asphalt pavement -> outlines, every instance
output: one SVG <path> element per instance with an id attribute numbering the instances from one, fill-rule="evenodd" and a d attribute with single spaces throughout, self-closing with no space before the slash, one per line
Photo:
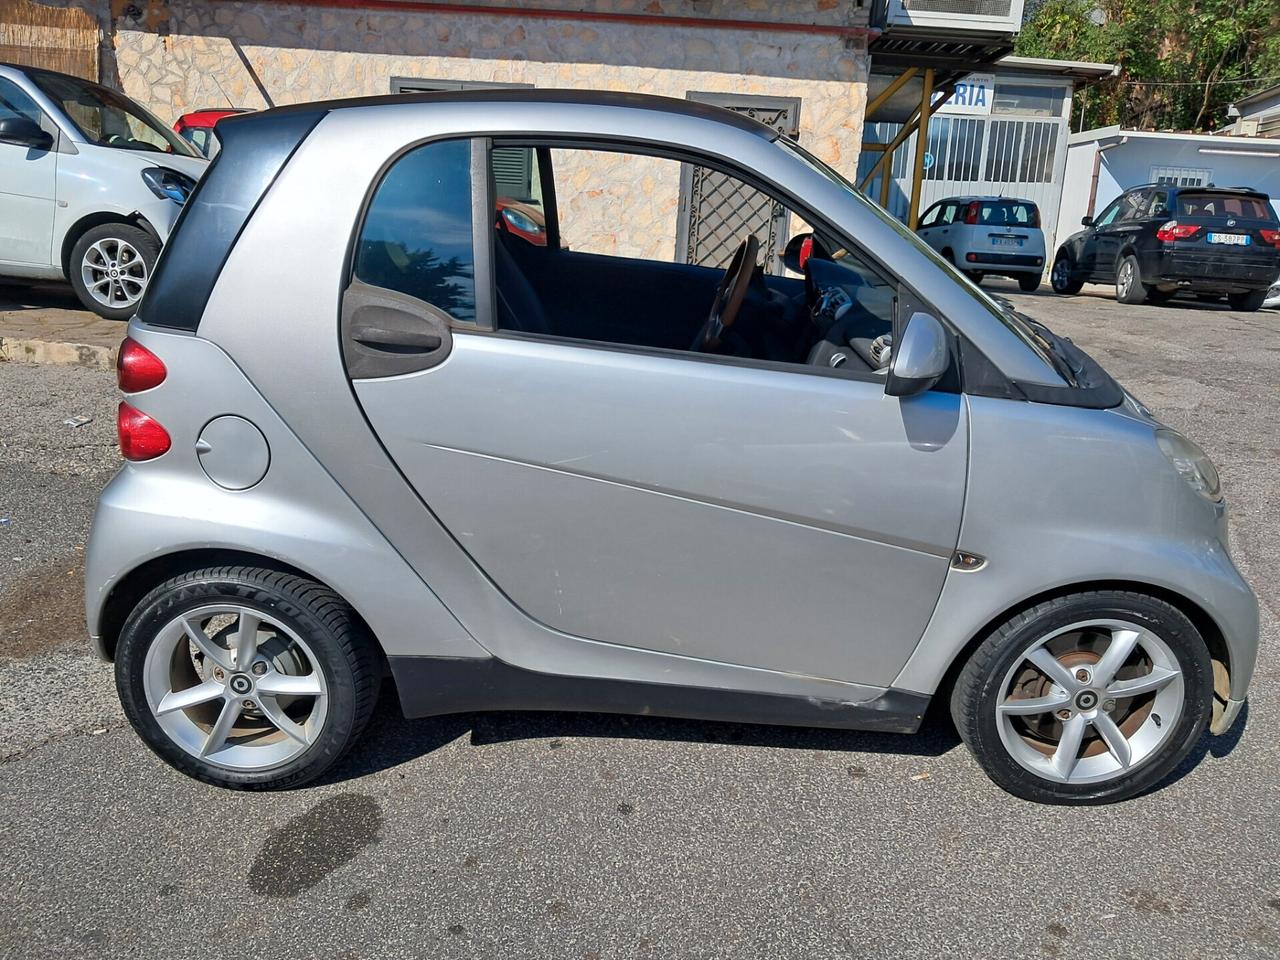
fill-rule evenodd
<path id="1" fill-rule="evenodd" d="M 493 714 L 404 722 L 386 697 L 361 745 L 319 785 L 287 793 L 239 794 L 188 781 L 151 756 L 128 727 L 115 704 L 111 668 L 90 659 L 80 620 L 79 565 L 94 495 L 115 468 L 112 377 L 89 369 L 0 364 L 0 827 L 0 956 L 38 957 L 627 958 L 1272 958 L 1280 956 L 1280 827 L 1277 823 L 1280 511 L 1280 313 L 1232 314 L 1225 306 L 1121 307 L 1097 292 L 1070 298 L 1022 294 L 998 280 L 988 285 L 1091 352 L 1167 422 L 1198 440 L 1219 463 L 1232 510 L 1233 554 L 1263 602 L 1263 647 L 1247 714 L 1225 738 L 1207 738 L 1161 790 L 1106 808 L 1049 808 L 1015 800 L 990 784 L 946 725 L 935 721 L 915 737 L 569 714 Z M 62 422 L 81 413 L 94 419 L 78 428 Z"/>

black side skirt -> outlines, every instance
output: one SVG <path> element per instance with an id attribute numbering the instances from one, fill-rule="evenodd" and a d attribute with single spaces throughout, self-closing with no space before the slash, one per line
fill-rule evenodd
<path id="1" fill-rule="evenodd" d="M 889 689 L 871 701 L 853 702 L 794 696 L 548 674 L 517 668 L 495 658 L 400 657 L 388 657 L 405 717 L 414 718 L 466 712 L 502 710 L 596 712 L 749 723 L 913 733 L 919 728 L 930 698 L 920 694 Z"/>

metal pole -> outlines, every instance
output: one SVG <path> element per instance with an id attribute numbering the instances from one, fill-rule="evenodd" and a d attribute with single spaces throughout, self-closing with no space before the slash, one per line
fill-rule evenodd
<path id="1" fill-rule="evenodd" d="M 928 135 L 929 121 L 932 110 L 931 100 L 934 76 L 934 70 L 928 67 L 924 74 L 918 124 L 916 133 L 917 137 L 912 182 L 912 190 L 907 222 L 908 228 L 914 231 L 918 226 L 920 199 L 924 169 L 924 159 L 928 144 Z"/>

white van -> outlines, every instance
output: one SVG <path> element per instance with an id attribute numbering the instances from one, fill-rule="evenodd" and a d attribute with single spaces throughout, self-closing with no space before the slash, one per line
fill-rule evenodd
<path id="1" fill-rule="evenodd" d="M 191 189 L 209 164 L 185 141 L 134 101 L 104 86 L 64 74 L 0 63 L 0 278 L 68 280 L 87 308 L 106 318 L 125 320 L 132 316 L 150 278 L 157 257 Z"/>

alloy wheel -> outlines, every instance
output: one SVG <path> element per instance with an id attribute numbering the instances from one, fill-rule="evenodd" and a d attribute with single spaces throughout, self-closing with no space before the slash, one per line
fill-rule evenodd
<path id="1" fill-rule="evenodd" d="M 1121 296 L 1127 296 L 1133 283 L 1134 273 L 1132 262 L 1126 259 L 1120 268 L 1117 285 Z"/>
<path id="2" fill-rule="evenodd" d="M 1065 288 L 1069 281 L 1069 270 L 1066 258 L 1059 258 L 1054 264 L 1052 271 L 1051 278 L 1052 285 L 1056 288 Z"/>
<path id="3" fill-rule="evenodd" d="M 328 707 L 328 685 L 314 653 L 296 632 L 262 611 L 242 605 L 216 604 L 194 609 L 170 621 L 158 632 L 147 653 L 143 670 L 144 691 L 154 719 L 171 740 L 192 756 L 232 771 L 260 771 L 288 763 L 311 746 L 323 729 Z"/>
<path id="4" fill-rule="evenodd" d="M 108 237 L 97 241 L 88 247 L 82 259 L 81 277 L 85 287 L 96 301 L 112 309 L 131 307 L 141 299 L 149 279 L 147 265 L 141 253 L 129 241 Z"/>
<path id="5" fill-rule="evenodd" d="M 1019 656 L 1004 676 L 996 709 L 999 737 L 1010 756 L 1024 768 L 1044 779 L 1072 784 L 1101 782 L 1124 775 L 1159 753 L 1181 718 L 1184 701 L 1184 680 L 1179 663 L 1169 646 L 1148 628 L 1125 620 L 1099 619 L 1070 624 L 1039 639 Z"/>

